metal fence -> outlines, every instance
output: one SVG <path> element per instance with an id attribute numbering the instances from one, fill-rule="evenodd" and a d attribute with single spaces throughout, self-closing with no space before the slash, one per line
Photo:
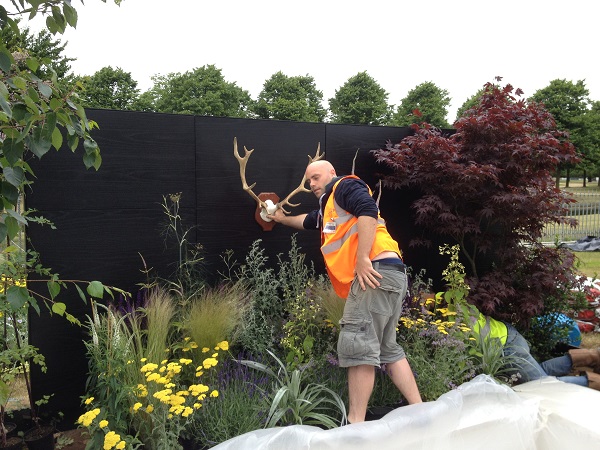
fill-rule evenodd
<path id="1" fill-rule="evenodd" d="M 588 192 L 572 191 L 577 202 L 569 205 L 568 217 L 573 218 L 577 220 L 577 227 L 572 227 L 565 224 L 550 224 L 546 225 L 542 238 L 542 242 L 569 242 L 578 240 L 589 236 L 600 237 L 600 191 Z"/>

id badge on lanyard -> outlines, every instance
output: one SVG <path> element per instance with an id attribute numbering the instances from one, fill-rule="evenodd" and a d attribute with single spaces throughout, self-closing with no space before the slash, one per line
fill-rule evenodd
<path id="1" fill-rule="evenodd" d="M 326 234 L 333 234 L 336 232 L 337 226 L 336 222 L 332 220 L 330 221 L 325 223 L 323 229 L 323 233 Z"/>

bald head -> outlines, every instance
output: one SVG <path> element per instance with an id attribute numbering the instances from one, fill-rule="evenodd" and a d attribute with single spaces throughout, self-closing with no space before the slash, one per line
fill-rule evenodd
<path id="1" fill-rule="evenodd" d="M 310 163 L 308 166 L 305 173 L 307 180 L 313 193 L 319 198 L 325 191 L 325 187 L 336 175 L 335 169 L 331 163 L 325 160 L 321 160 Z"/>

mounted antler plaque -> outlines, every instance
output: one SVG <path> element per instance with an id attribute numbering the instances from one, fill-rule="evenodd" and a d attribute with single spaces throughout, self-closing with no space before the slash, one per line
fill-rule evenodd
<path id="1" fill-rule="evenodd" d="M 252 191 L 256 183 L 248 185 L 245 174 L 246 166 L 250 156 L 255 149 L 248 150 L 244 145 L 244 157 L 239 154 L 237 143 L 237 138 L 234 138 L 234 157 L 238 160 L 240 167 L 240 176 L 243 188 L 257 203 L 255 215 L 256 220 L 264 231 L 269 231 L 274 227 L 275 223 L 271 219 L 267 218 L 267 214 L 271 214 L 280 209 L 289 215 L 289 211 L 285 210 L 283 206 L 297 207 L 300 203 L 291 204 L 290 199 L 299 192 L 312 192 L 305 187 L 306 177 L 304 174 L 301 182 L 298 187 L 285 197 L 283 200 L 279 201 L 277 194 L 270 192 L 257 195 Z M 309 160 L 309 164 L 323 158 L 324 154 L 320 153 L 320 144 L 319 142 L 315 157 L 308 156 Z"/>

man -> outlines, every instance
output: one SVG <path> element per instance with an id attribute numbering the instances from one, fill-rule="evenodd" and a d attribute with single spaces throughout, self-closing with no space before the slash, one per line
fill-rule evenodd
<path id="1" fill-rule="evenodd" d="M 567 354 L 538 363 L 531 354 L 529 345 L 525 338 L 510 324 L 485 316 L 480 312 L 474 324 L 473 331 L 485 340 L 492 338 L 498 339 L 503 347 L 503 355 L 508 358 L 507 373 L 520 376 L 518 382 L 522 383 L 539 379 L 546 376 L 553 376 L 561 381 L 586 387 L 596 390 L 600 390 L 600 349 L 569 349 Z M 590 368 L 594 371 L 579 369 Z M 580 375 L 572 375 L 577 371 Z"/>
<path id="2" fill-rule="evenodd" d="M 321 160 L 310 163 L 306 170 L 306 176 L 312 191 L 319 200 L 320 208 L 308 214 L 287 217 L 280 208 L 267 217 L 277 222 L 298 229 L 321 229 L 322 250 L 327 270 L 336 293 L 346 300 L 338 343 L 338 355 L 340 366 L 348 368 L 349 406 L 348 422 L 353 423 L 364 421 L 369 399 L 373 390 L 375 377 L 375 366 L 385 365 L 387 373 L 405 398 L 411 404 L 422 402 L 416 382 L 404 352 L 396 338 L 396 329 L 407 287 L 406 272 L 397 242 L 389 235 L 368 186 L 356 176 L 337 177 L 334 167 L 327 161 Z"/>

